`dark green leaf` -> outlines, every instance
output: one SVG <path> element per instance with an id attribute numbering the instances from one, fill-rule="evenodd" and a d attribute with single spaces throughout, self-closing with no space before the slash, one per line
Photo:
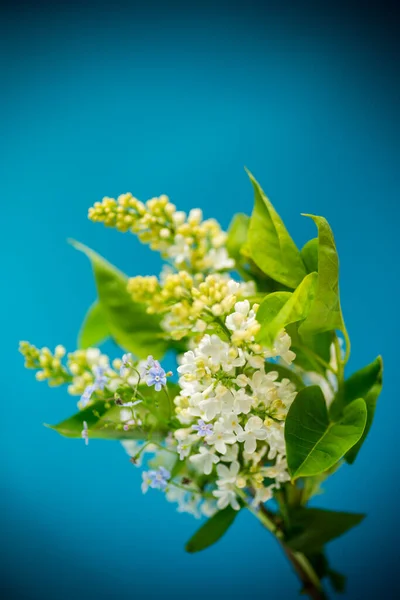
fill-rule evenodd
<path id="1" fill-rule="evenodd" d="M 140 358 L 144 358 L 151 354 L 156 358 L 161 358 L 167 350 L 169 346 L 168 342 L 162 337 L 163 333 L 160 324 L 160 318 L 156 315 L 149 315 L 144 304 L 133 302 L 126 288 L 127 284 L 127 277 L 120 271 L 91 249 L 77 242 L 72 241 L 73 246 L 88 256 L 93 268 L 99 301 L 110 332 L 115 341 L 124 349 L 130 351 Z"/>
<path id="2" fill-rule="evenodd" d="M 358 443 L 350 449 L 345 458 L 348 463 L 353 463 L 371 427 L 374 416 L 377 400 L 382 390 L 383 368 L 383 363 L 382 359 L 379 355 L 372 363 L 355 373 L 345 382 L 332 403 L 330 413 L 334 416 L 340 414 L 344 407 L 350 403 L 357 397 L 364 397 L 367 409 L 367 419 L 365 428 L 362 436 Z"/>
<path id="3" fill-rule="evenodd" d="M 358 442 L 364 430 L 367 416 L 367 410 L 364 400 L 360 398 L 346 406 L 340 419 L 335 422 L 329 420 L 326 402 L 321 390 L 318 386 L 310 386 L 299 392 L 289 410 L 285 424 L 285 436 L 288 466 L 291 476 L 293 480 L 299 477 L 313 476 L 322 473 L 334 465 L 345 455 L 348 450 Z"/>
<path id="4" fill-rule="evenodd" d="M 236 517 L 238 512 L 229 506 L 223 510 L 219 511 L 202 526 L 187 543 L 185 548 L 187 552 L 193 553 L 203 550 L 217 542 L 225 533 L 232 524 Z"/>
<path id="5" fill-rule="evenodd" d="M 262 303 L 257 313 L 257 319 L 261 324 L 261 328 L 257 336 L 258 341 L 268 346 L 272 346 L 278 333 L 288 325 L 292 323 L 304 320 L 307 316 L 314 301 L 318 279 L 318 275 L 314 272 L 306 276 L 293 293 L 286 297 L 286 302 L 281 304 L 283 297 L 284 292 L 278 292 L 268 295 Z M 273 313 L 277 308 L 281 303 L 278 313 L 271 318 Z M 276 297 L 277 293 L 280 296 Z"/>
<path id="6" fill-rule="evenodd" d="M 296 288 L 305 276 L 306 272 L 300 253 L 285 227 L 282 220 L 277 213 L 258 183 L 249 171 L 247 171 L 255 192 L 255 203 L 249 226 L 248 241 L 251 257 L 259 268 L 272 279 L 290 288 Z"/>
<path id="7" fill-rule="evenodd" d="M 307 242 L 304 246 L 301 251 L 301 255 L 308 272 L 310 273 L 315 271 L 318 272 L 318 247 L 319 245 L 318 238 L 313 238 Z"/>
<path id="8" fill-rule="evenodd" d="M 304 215 L 311 217 L 318 227 L 318 282 L 315 300 L 306 319 L 299 327 L 299 332 L 301 336 L 306 337 L 312 334 L 321 333 L 327 331 L 340 330 L 347 336 L 340 305 L 339 292 L 339 263 L 333 234 L 327 221 L 322 217 L 310 215 Z"/>
<path id="9" fill-rule="evenodd" d="M 108 338 L 110 334 L 106 318 L 99 302 L 96 301 L 92 304 L 87 313 L 79 333 L 78 342 L 78 346 L 83 349 L 99 345 Z"/>
<path id="10" fill-rule="evenodd" d="M 301 507 L 290 512 L 290 520 L 292 531 L 287 544 L 291 549 L 307 554 L 311 554 L 320 551 L 326 543 L 340 536 L 358 524 L 364 519 L 365 515 L 359 514 Z"/>
<path id="11" fill-rule="evenodd" d="M 337 592 L 340 593 L 344 593 L 346 589 L 346 577 L 342 574 L 332 569 L 328 569 L 327 575 L 331 584 L 333 589 Z"/>

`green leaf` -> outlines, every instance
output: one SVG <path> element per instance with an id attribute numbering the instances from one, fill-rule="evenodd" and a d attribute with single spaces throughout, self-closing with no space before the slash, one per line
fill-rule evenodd
<path id="1" fill-rule="evenodd" d="M 160 439 L 168 433 L 171 414 L 171 403 L 180 390 L 179 386 L 171 382 L 167 382 L 168 396 L 162 392 L 156 392 L 153 387 L 145 385 L 139 386 L 140 396 L 144 398 L 144 402 L 135 406 L 135 411 L 144 424 L 140 427 L 134 427 L 127 431 L 123 430 L 120 419 L 121 406 L 116 405 L 113 397 L 106 401 L 98 400 L 91 405 L 56 425 L 45 425 L 68 438 L 80 438 L 83 426 L 83 421 L 87 422 L 89 433 L 89 438 L 116 439 Z M 124 402 L 134 400 L 133 389 L 117 390 Z M 150 409 L 146 407 L 147 402 Z"/>
<path id="2" fill-rule="evenodd" d="M 261 324 L 261 328 L 257 336 L 258 341 L 268 346 L 272 346 L 278 333 L 288 325 L 292 323 L 304 320 L 307 316 L 314 300 L 315 296 L 318 278 L 318 274 L 314 272 L 306 276 L 293 293 L 285 296 L 287 301 L 282 304 L 285 292 L 278 292 L 268 295 L 262 303 L 257 313 L 257 319 Z M 279 306 L 281 306 L 273 318 L 272 316 Z"/>
<path id="3" fill-rule="evenodd" d="M 357 525 L 364 519 L 365 515 L 359 514 L 301 507 L 290 512 L 290 520 L 292 531 L 287 544 L 293 550 L 307 554 L 316 553 L 323 549 L 325 544 L 342 535 L 349 530 Z"/>
<path id="4" fill-rule="evenodd" d="M 119 416 L 121 408 L 112 403 L 99 401 L 56 425 L 45 425 L 65 437 L 72 438 L 81 438 L 81 434 L 83 427 L 83 422 L 86 421 L 88 426 L 89 439 L 145 439 L 148 435 L 143 429 L 133 428 L 128 431 L 124 431 L 121 425 Z M 116 428 L 117 424 L 121 427 Z"/>
<path id="5" fill-rule="evenodd" d="M 146 358 L 150 353 L 156 358 L 161 358 L 171 345 L 163 337 L 163 332 L 160 325 L 160 318 L 156 315 L 149 315 L 144 304 L 133 302 L 127 290 L 127 276 L 116 268 L 94 251 L 79 242 L 71 241 L 72 245 L 87 256 L 91 262 L 95 278 L 99 302 L 107 323 L 110 332 L 116 343 L 124 349 L 133 353 L 140 358 Z"/>
<path id="6" fill-rule="evenodd" d="M 346 589 L 346 576 L 345 576 L 341 573 L 337 571 L 332 569 L 328 569 L 327 576 L 328 577 L 332 587 L 336 592 L 340 593 L 344 593 Z"/>
<path id="7" fill-rule="evenodd" d="M 318 272 L 318 249 L 319 243 L 318 238 L 313 238 L 307 242 L 304 246 L 301 251 L 301 255 L 308 272 L 310 273 L 315 271 Z"/>
<path id="8" fill-rule="evenodd" d="M 245 244 L 247 239 L 248 230 L 250 219 L 247 215 L 240 213 L 234 215 L 228 230 L 228 233 L 226 243 L 226 247 L 230 257 L 234 259 L 236 263 L 240 263 L 244 258 L 240 251 Z"/>
<path id="9" fill-rule="evenodd" d="M 343 409 L 357 397 L 363 397 L 365 401 L 367 409 L 367 419 L 365 428 L 362 436 L 358 443 L 351 448 L 345 457 L 346 461 L 351 464 L 355 461 L 357 455 L 371 427 L 375 412 L 377 400 L 382 390 L 383 372 L 383 364 L 382 357 L 378 356 L 372 363 L 352 375 L 344 384 L 332 403 L 330 411 L 331 415 L 337 415 L 341 413 Z"/>
<path id="10" fill-rule="evenodd" d="M 289 410 L 285 424 L 285 439 L 289 472 L 293 480 L 299 477 L 313 476 L 324 472 L 338 462 L 352 446 L 356 444 L 361 437 L 366 423 L 367 411 L 364 400 L 360 398 L 355 400 L 345 407 L 343 414 L 336 422 L 330 421 L 325 399 L 320 388 L 316 386 L 310 386 L 299 392 Z"/>
<path id="11" fill-rule="evenodd" d="M 219 511 L 204 524 L 193 536 L 187 543 L 185 547 L 186 551 L 192 553 L 203 550 L 217 542 L 225 533 L 232 524 L 236 517 L 238 512 L 229 506 L 223 510 Z"/>
<path id="12" fill-rule="evenodd" d="M 110 334 L 105 315 L 99 302 L 95 301 L 88 310 L 78 336 L 78 347 L 85 349 L 91 347 L 97 346 L 108 338 Z"/>
<path id="13" fill-rule="evenodd" d="M 293 383 L 294 383 L 298 391 L 304 387 L 304 383 L 300 376 L 293 370 L 279 364 L 266 361 L 265 364 L 265 372 L 268 373 L 272 371 L 277 371 L 279 375 L 279 380 L 285 378 L 289 379 Z"/>
<path id="14" fill-rule="evenodd" d="M 249 226 L 248 241 L 251 257 L 259 268 L 268 276 L 290 288 L 296 288 L 305 276 L 306 272 L 300 253 L 285 227 L 282 220 L 256 180 L 251 173 L 247 171 L 255 192 L 255 203 Z"/>
<path id="15" fill-rule="evenodd" d="M 313 219 L 318 228 L 318 282 L 315 300 L 307 317 L 303 323 L 299 326 L 299 332 L 301 336 L 306 337 L 310 335 L 327 331 L 340 330 L 347 336 L 347 332 L 344 323 L 340 306 L 339 291 L 339 262 L 332 230 L 325 218 L 311 215 L 305 215 Z M 308 259 L 310 254 L 310 246 L 308 249 Z"/>

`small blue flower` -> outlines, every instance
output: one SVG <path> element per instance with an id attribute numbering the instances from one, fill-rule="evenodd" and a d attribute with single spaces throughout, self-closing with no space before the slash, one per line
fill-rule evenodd
<path id="1" fill-rule="evenodd" d="M 131 366 L 132 360 L 132 355 L 131 353 L 127 353 L 122 356 L 122 364 L 120 368 L 120 375 L 121 377 L 125 377 L 129 372 Z"/>
<path id="2" fill-rule="evenodd" d="M 149 487 L 155 489 L 159 489 L 163 491 L 166 489 L 169 480 L 171 476 L 171 474 L 168 470 L 163 467 L 158 467 L 160 468 L 156 470 L 152 470 L 145 472 L 143 472 L 142 476 L 143 480 L 142 485 L 142 490 L 144 494 L 147 491 Z"/>
<path id="3" fill-rule="evenodd" d="M 211 423 L 205 423 L 203 419 L 199 419 L 197 423 L 197 425 L 193 425 L 192 428 L 193 429 L 197 431 L 197 435 L 201 437 L 205 437 L 212 434 L 213 432 L 213 427 Z"/>
<path id="4" fill-rule="evenodd" d="M 139 370 L 140 372 L 140 377 L 145 378 L 149 371 L 157 362 L 150 354 L 145 361 L 141 361 Z"/>
<path id="5" fill-rule="evenodd" d="M 94 383 L 95 389 L 103 391 L 108 381 L 108 377 L 105 376 L 105 371 L 106 371 L 105 367 L 98 366 L 94 367 L 93 372 L 95 376 L 95 381 Z"/>
<path id="6" fill-rule="evenodd" d="M 94 384 L 91 384 L 86 387 L 81 397 L 81 402 L 82 408 L 86 407 L 90 401 L 91 396 L 93 392 L 94 392 L 96 388 Z"/>
<path id="7" fill-rule="evenodd" d="M 164 387 L 167 381 L 166 374 L 164 370 L 158 362 L 159 361 L 154 361 L 153 366 L 151 366 L 147 372 L 146 378 L 146 382 L 148 386 L 154 385 L 155 389 L 157 392 L 161 390 L 163 385 Z"/>
<path id="8" fill-rule="evenodd" d="M 103 391 L 108 381 L 108 378 L 105 374 L 106 368 L 99 366 L 93 367 L 93 372 L 95 377 L 95 381 L 91 384 L 86 387 L 81 397 L 81 404 L 83 408 L 87 406 L 89 402 L 94 391 L 98 390 Z"/>
<path id="9" fill-rule="evenodd" d="M 157 489 L 160 489 L 164 491 L 167 486 L 169 480 L 171 476 L 170 472 L 168 470 L 161 466 L 158 470 L 149 472 L 149 477 L 151 481 L 150 487 Z"/>

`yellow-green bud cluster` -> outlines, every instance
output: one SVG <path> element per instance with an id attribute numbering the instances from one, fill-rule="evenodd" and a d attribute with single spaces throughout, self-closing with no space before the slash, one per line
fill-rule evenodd
<path id="1" fill-rule="evenodd" d="M 102 202 L 97 202 L 89 210 L 89 218 L 95 222 L 101 222 L 110 227 L 114 227 L 122 232 L 130 232 L 136 234 L 143 243 L 149 244 L 152 249 L 161 252 L 164 258 L 169 259 L 177 269 L 186 269 L 192 272 L 216 271 L 232 268 L 235 264 L 228 257 L 225 247 L 226 233 L 222 231 L 217 221 L 213 219 L 203 220 L 201 209 L 193 209 L 187 214 L 176 210 L 176 206 L 170 202 L 168 197 L 164 195 L 148 200 L 145 204 L 128 193 L 120 196 L 116 199 L 105 197 Z"/>
<path id="2" fill-rule="evenodd" d="M 72 378 L 61 362 L 66 352 L 65 348 L 59 344 L 52 353 L 49 348 L 45 347 L 39 349 L 25 341 L 20 342 L 19 350 L 25 359 L 25 367 L 31 369 L 37 369 L 36 378 L 39 382 L 47 380 L 49 385 L 53 387 L 61 385 L 70 382 Z"/>
<path id="3" fill-rule="evenodd" d="M 191 275 L 184 270 L 177 273 L 167 273 L 160 282 L 155 276 L 131 278 L 128 283 L 128 290 L 134 301 L 146 303 L 148 313 L 166 314 L 162 325 L 173 339 L 180 339 L 186 336 L 190 332 L 202 332 L 207 328 L 207 323 L 218 317 L 226 315 L 230 312 L 237 301 L 254 293 L 254 286 L 244 283 L 238 283 L 220 274 L 209 275 L 204 278 L 201 274 Z"/>

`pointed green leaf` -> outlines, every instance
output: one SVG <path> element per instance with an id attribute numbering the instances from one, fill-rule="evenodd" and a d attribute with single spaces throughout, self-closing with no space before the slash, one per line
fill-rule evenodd
<path id="1" fill-rule="evenodd" d="M 287 544 L 292 549 L 307 554 L 311 554 L 316 553 L 322 550 L 325 544 L 342 535 L 349 530 L 357 525 L 364 519 L 365 515 L 359 514 L 310 508 L 300 507 L 290 512 L 290 520 L 292 531 Z"/>
<path id="2" fill-rule="evenodd" d="M 251 173 L 247 171 L 255 192 L 255 203 L 249 226 L 248 243 L 252 259 L 263 272 L 274 280 L 291 288 L 296 288 L 305 276 L 306 272 L 300 253 L 285 227 L 283 222 L 260 186 Z"/>
<path id="3" fill-rule="evenodd" d="M 86 254 L 91 262 L 93 268 L 100 306 L 107 321 L 108 327 L 112 337 L 122 348 L 131 352 L 140 358 L 144 358 L 151 354 L 156 358 L 161 358 L 167 350 L 169 345 L 167 341 L 163 339 L 163 332 L 160 325 L 160 318 L 156 315 L 149 315 L 144 304 L 133 302 L 127 290 L 127 278 L 124 274 L 94 251 L 79 242 L 71 241 L 72 245 L 78 250 Z"/>
<path id="4" fill-rule="evenodd" d="M 219 511 L 204 524 L 193 536 L 187 543 L 185 548 L 187 552 L 192 553 L 203 550 L 217 542 L 225 533 L 232 524 L 239 512 L 229 506 L 223 510 Z"/>
<path id="5" fill-rule="evenodd" d="M 325 399 L 320 388 L 316 386 L 310 386 L 299 392 L 289 410 L 285 424 L 285 439 L 289 472 L 293 480 L 299 477 L 313 476 L 322 473 L 334 465 L 345 455 L 348 450 L 356 444 L 361 437 L 364 430 L 367 416 L 367 410 L 364 400 L 360 398 L 355 400 L 345 407 L 343 414 L 336 422 L 330 421 Z"/>
<path id="6" fill-rule="evenodd" d="M 276 338 L 277 334 L 289 324 L 303 320 L 307 317 L 315 297 L 318 276 L 315 272 L 306 276 L 293 293 L 288 296 L 286 302 L 280 306 L 279 310 L 272 319 L 273 312 L 283 300 L 282 292 L 268 295 L 260 306 L 257 312 L 257 319 L 262 325 L 257 337 L 258 341 L 268 346 L 272 346 Z M 279 293 L 279 297 L 275 296 Z M 264 303 L 267 306 L 263 307 Z"/>
<path id="7" fill-rule="evenodd" d="M 316 297 L 306 320 L 300 325 L 299 330 L 300 335 L 306 337 L 312 334 L 321 333 L 327 331 L 340 330 L 347 335 L 341 311 L 339 295 L 339 262 L 332 230 L 325 218 L 311 215 L 305 215 L 313 219 L 318 228 L 318 284 L 316 293 Z"/>
<path id="8" fill-rule="evenodd" d="M 374 416 L 377 400 L 382 390 L 383 372 L 383 364 L 382 357 L 378 356 L 372 363 L 352 375 L 348 380 L 344 382 L 343 388 L 339 391 L 331 406 L 331 415 L 339 415 L 342 409 L 358 397 L 364 397 L 367 409 L 367 419 L 365 428 L 362 436 L 358 443 L 349 450 L 345 457 L 346 461 L 352 465 L 371 427 Z"/>
<path id="9" fill-rule="evenodd" d="M 313 238 L 307 242 L 304 246 L 301 251 L 301 255 L 308 272 L 310 273 L 314 271 L 318 272 L 318 247 L 319 245 L 318 238 Z"/>
<path id="10" fill-rule="evenodd" d="M 250 219 L 247 215 L 240 213 L 234 215 L 228 230 L 226 245 L 229 254 L 238 264 L 244 258 L 241 251 L 247 240 L 248 230 Z"/>
<path id="11" fill-rule="evenodd" d="M 91 347 L 97 346 L 108 338 L 110 334 L 105 315 L 99 302 L 96 300 L 88 310 L 78 336 L 78 347 L 85 349 Z"/>

